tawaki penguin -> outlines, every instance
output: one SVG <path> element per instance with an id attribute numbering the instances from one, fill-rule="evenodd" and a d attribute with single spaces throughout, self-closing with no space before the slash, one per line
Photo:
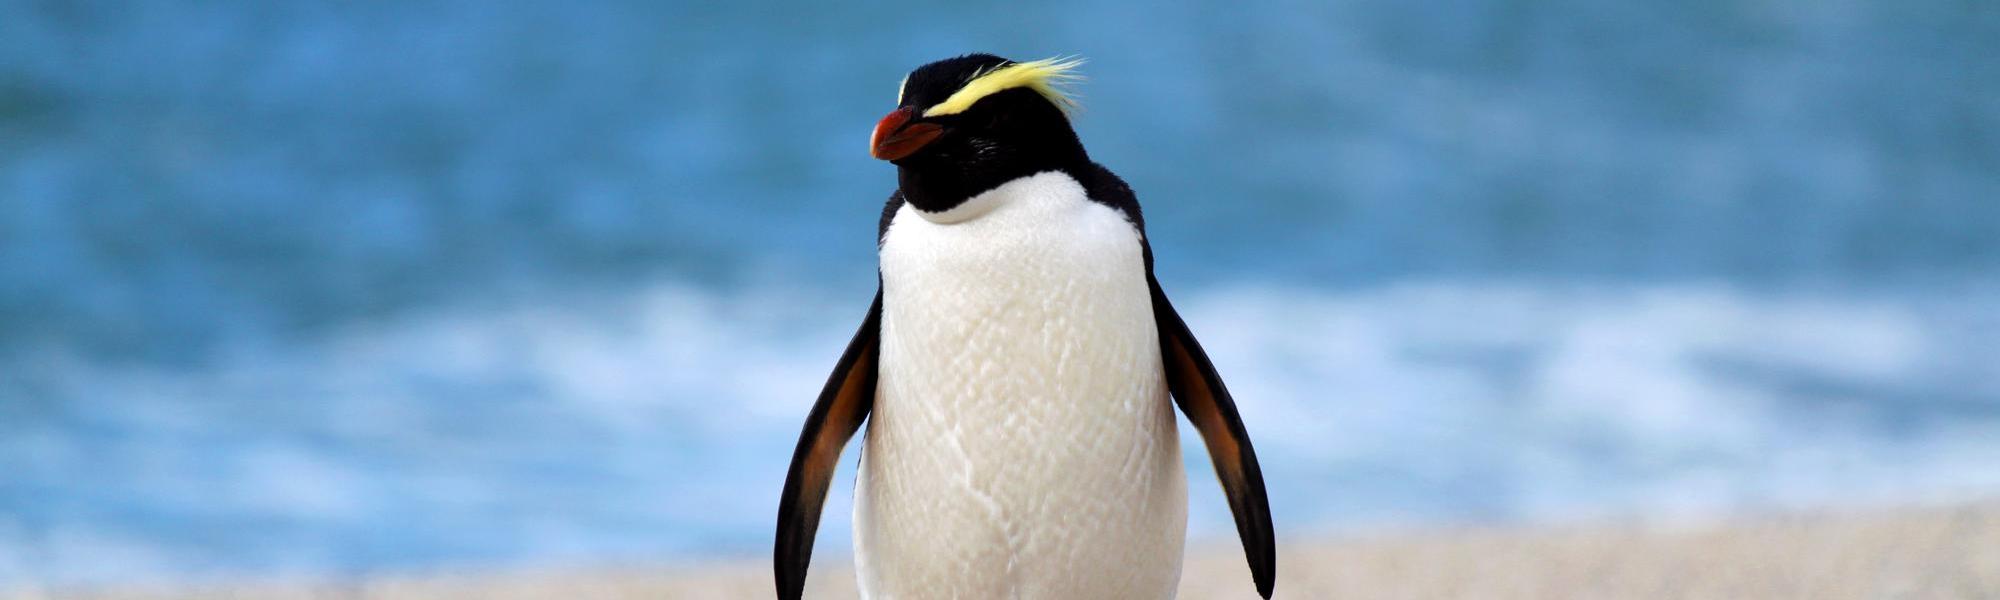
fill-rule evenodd
<path id="1" fill-rule="evenodd" d="M 1066 117 L 1073 104 L 1060 87 L 1075 79 L 1076 60 L 1016 61 L 975 53 L 924 65 L 903 79 L 896 107 L 873 130 L 871 154 L 897 166 L 899 189 L 889 197 L 878 228 L 879 288 L 870 309 L 812 408 L 798 442 L 781 499 L 774 556 L 778 597 L 800 598 L 823 502 L 844 444 L 867 421 L 854 506 L 854 552 L 861 596 L 878 599 L 1160 599 L 1176 594 L 1186 529 L 1186 487 L 1170 397 L 1202 435 L 1232 510 L 1258 594 L 1271 597 L 1276 555 L 1265 488 L 1248 435 L 1222 379 L 1155 279 L 1144 224 L 1134 193 L 1121 179 L 1089 158 Z"/>

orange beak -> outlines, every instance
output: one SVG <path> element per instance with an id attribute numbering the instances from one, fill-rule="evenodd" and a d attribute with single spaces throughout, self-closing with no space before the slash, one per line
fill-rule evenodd
<path id="1" fill-rule="evenodd" d="M 871 141 L 871 155 L 875 158 L 887 161 L 895 161 L 911 155 L 941 135 L 943 131 L 942 126 L 932 123 L 910 123 L 917 116 L 914 108 L 899 108 L 885 116 L 874 129 Z"/>

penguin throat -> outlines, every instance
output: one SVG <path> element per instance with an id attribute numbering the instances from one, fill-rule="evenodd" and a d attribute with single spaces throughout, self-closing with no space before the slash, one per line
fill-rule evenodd
<path id="1" fill-rule="evenodd" d="M 914 212 L 924 220 L 935 224 L 946 225 L 961 223 L 982 217 L 1002 205 L 1008 203 L 1011 196 L 1018 195 L 1010 193 L 1009 183 L 1029 180 L 1040 174 L 1029 174 L 973 195 L 941 211 L 919 209 Z M 1041 173 L 1056 173 L 1052 170 Z"/>
<path id="2" fill-rule="evenodd" d="M 936 222 L 957 222 L 982 214 L 986 209 L 975 210 L 965 205 L 1003 184 L 1043 172 L 1060 171 L 1075 178 L 1088 163 L 1087 156 L 1074 160 L 1048 160 L 1038 161 L 1010 160 L 995 162 L 949 162 L 901 165 L 898 169 L 899 186 L 906 202 L 922 213 L 926 219 Z"/>

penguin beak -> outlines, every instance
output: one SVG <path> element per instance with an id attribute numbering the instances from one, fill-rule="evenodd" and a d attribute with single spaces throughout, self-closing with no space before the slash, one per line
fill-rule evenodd
<path id="1" fill-rule="evenodd" d="M 904 107 L 890 113 L 882 119 L 874 129 L 871 141 L 871 155 L 875 158 L 887 161 L 899 160 L 916 152 L 942 134 L 943 128 L 939 124 L 923 122 L 911 122 L 916 116 L 915 109 Z"/>

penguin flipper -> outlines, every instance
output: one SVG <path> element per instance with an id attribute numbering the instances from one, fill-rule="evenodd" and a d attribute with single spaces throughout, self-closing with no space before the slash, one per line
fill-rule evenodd
<path id="1" fill-rule="evenodd" d="M 1152 301 L 1161 347 L 1167 384 L 1175 402 L 1199 432 L 1208 450 L 1232 511 L 1258 593 L 1267 600 L 1272 594 L 1275 575 L 1275 543 L 1265 487 L 1250 439 L 1230 395 L 1216 370 L 1185 323 L 1175 311 L 1157 281 L 1149 274 Z"/>
<path id="2" fill-rule="evenodd" d="M 839 360 L 806 420 L 790 466 L 780 503 L 774 550 L 774 575 L 779 598 L 789 600 L 801 598 L 824 500 L 844 445 L 860 427 L 872 408 L 878 379 L 879 333 L 882 305 L 882 295 L 879 288 L 866 318 Z"/>

